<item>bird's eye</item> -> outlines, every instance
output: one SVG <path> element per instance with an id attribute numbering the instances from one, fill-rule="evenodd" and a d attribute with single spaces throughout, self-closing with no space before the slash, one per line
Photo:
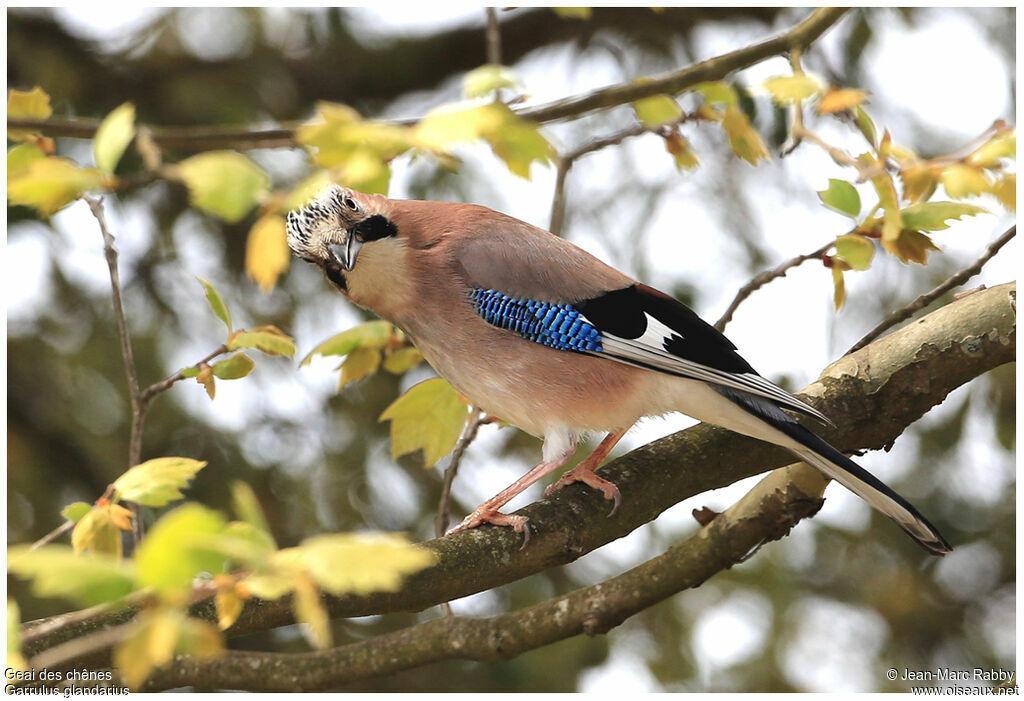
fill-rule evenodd
<path id="1" fill-rule="evenodd" d="M 355 211 L 357 210 L 357 206 L 355 202 L 352 198 L 345 198 L 343 202 L 344 205 L 351 210 Z"/>

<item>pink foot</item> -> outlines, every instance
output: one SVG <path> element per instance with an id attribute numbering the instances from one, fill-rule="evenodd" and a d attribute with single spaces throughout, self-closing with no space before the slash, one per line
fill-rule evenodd
<path id="1" fill-rule="evenodd" d="M 546 488 L 544 494 L 548 496 L 569 484 L 576 482 L 582 482 L 602 492 L 606 499 L 613 500 L 614 504 L 609 517 L 615 514 L 621 504 L 621 493 L 615 484 L 596 475 L 593 469 L 587 465 L 585 461 L 566 473 L 557 481 Z"/>
<path id="2" fill-rule="evenodd" d="M 485 523 L 501 526 L 511 526 L 515 531 L 523 534 L 523 549 L 530 539 L 530 530 L 528 524 L 528 518 L 523 516 L 502 513 L 495 509 L 491 510 L 481 507 L 470 514 L 457 525 L 447 531 L 447 535 L 474 528 Z"/>

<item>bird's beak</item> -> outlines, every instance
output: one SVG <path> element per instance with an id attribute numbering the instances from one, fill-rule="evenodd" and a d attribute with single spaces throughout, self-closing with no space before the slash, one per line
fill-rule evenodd
<path id="1" fill-rule="evenodd" d="M 350 271 L 354 268 L 356 258 L 362 243 L 356 239 L 353 233 L 350 233 L 344 244 L 332 244 L 327 247 L 330 253 L 343 270 Z"/>

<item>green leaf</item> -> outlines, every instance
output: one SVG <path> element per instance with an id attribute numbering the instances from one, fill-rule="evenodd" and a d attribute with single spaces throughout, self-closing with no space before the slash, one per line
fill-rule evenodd
<path id="1" fill-rule="evenodd" d="M 261 570 L 265 569 L 276 551 L 276 545 L 269 533 L 247 522 L 236 521 L 228 524 L 222 533 L 208 535 L 194 543 L 195 549 L 218 555 L 245 568 Z"/>
<path id="2" fill-rule="evenodd" d="M 430 467 L 453 449 L 469 417 L 469 407 L 461 401 L 455 389 L 441 378 L 434 378 L 417 384 L 391 404 L 380 416 L 380 421 L 391 420 L 391 455 L 395 457 L 422 450 L 426 467 Z"/>
<path id="3" fill-rule="evenodd" d="M 375 320 L 357 326 L 335 335 L 319 344 L 307 354 L 301 362 L 300 367 L 310 363 L 314 355 L 329 356 L 343 356 L 360 347 L 383 348 L 387 343 L 392 334 L 393 327 L 389 322 Z"/>
<path id="4" fill-rule="evenodd" d="M 81 196 L 84 192 L 98 188 L 101 183 L 101 172 L 94 168 L 82 169 L 68 159 L 53 157 L 46 157 L 28 161 L 27 166 L 13 173 L 8 172 L 8 186 L 7 199 L 13 204 L 33 207 L 45 216 L 51 215 Z"/>
<path id="5" fill-rule="evenodd" d="M 769 158 L 769 154 L 760 136 L 750 123 L 746 114 L 736 106 L 727 106 L 722 122 L 722 126 L 728 137 L 731 147 L 735 154 L 752 165 L 756 165 L 760 160 Z"/>
<path id="6" fill-rule="evenodd" d="M 328 168 L 343 167 L 346 183 L 354 187 L 353 175 L 366 177 L 365 168 L 384 169 L 386 163 L 408 150 L 411 145 L 411 130 L 407 127 L 364 119 L 351 107 L 334 103 L 322 102 L 317 105 L 317 119 L 296 130 L 296 141 L 316 150 L 314 159 L 317 165 Z M 354 171 L 353 164 L 354 159 L 363 161 Z"/>
<path id="7" fill-rule="evenodd" d="M 341 365 L 341 374 L 338 385 L 339 392 L 345 386 L 375 373 L 381 365 L 381 351 L 372 348 L 362 347 L 353 350 Z"/>
<path id="8" fill-rule="evenodd" d="M 23 143 L 15 146 L 8 151 L 7 156 L 7 167 L 8 179 L 12 175 L 30 166 L 32 162 L 45 158 L 45 155 L 35 144 L 29 143 Z"/>
<path id="9" fill-rule="evenodd" d="M 738 97 L 734 88 L 727 84 L 722 82 L 703 82 L 695 85 L 690 89 L 702 94 L 706 103 L 713 104 L 722 104 L 726 106 L 734 106 L 738 104 Z"/>
<path id="10" fill-rule="evenodd" d="M 985 176 L 983 171 L 978 168 L 961 164 L 954 164 L 943 169 L 940 179 L 950 197 L 960 199 L 985 192 L 990 189 L 990 182 Z"/>
<path id="11" fill-rule="evenodd" d="M 8 549 L 8 570 L 24 578 L 32 580 L 33 591 L 37 596 L 69 598 L 87 606 L 120 599 L 133 590 L 134 575 L 130 565 L 105 554 L 76 555 L 70 547 L 63 545 L 51 544 L 32 551 L 29 546 L 13 546 Z"/>
<path id="12" fill-rule="evenodd" d="M 328 170 L 317 170 L 290 190 L 280 207 L 279 211 L 286 212 L 303 207 L 322 193 L 333 182 Z"/>
<path id="13" fill-rule="evenodd" d="M 505 66 L 490 64 L 486 64 L 467 73 L 463 80 L 463 91 L 466 97 L 475 98 L 484 96 L 501 89 L 515 86 L 518 82 L 513 71 Z"/>
<path id="14" fill-rule="evenodd" d="M 873 121 L 863 107 L 859 105 L 854 108 L 854 116 L 855 122 L 858 128 L 872 146 L 877 145 L 877 130 Z"/>
<path id="15" fill-rule="evenodd" d="M 109 173 L 113 173 L 124 152 L 135 136 L 135 106 L 131 103 L 124 103 L 108 114 L 101 123 L 97 130 L 93 143 L 95 162 L 100 169 Z"/>
<path id="16" fill-rule="evenodd" d="M 254 368 L 255 364 L 248 356 L 243 353 L 238 353 L 228 358 L 217 362 L 212 367 L 213 374 L 218 378 L 224 380 L 230 380 L 239 379 L 244 377 L 251 373 Z"/>
<path id="17" fill-rule="evenodd" d="M 230 334 L 232 331 L 232 326 L 230 313 L 223 299 L 213 286 L 208 282 L 201 278 L 197 278 L 206 290 L 206 298 L 214 314 L 225 323 Z"/>
<path id="18" fill-rule="evenodd" d="M 195 576 L 201 572 L 220 573 L 227 559 L 224 555 L 204 548 L 205 541 L 223 532 L 225 525 L 224 518 L 216 512 L 197 504 L 188 503 L 169 512 L 159 519 L 142 541 L 135 555 L 138 585 L 152 587 L 162 594 L 178 594 L 188 591 Z"/>
<path id="19" fill-rule="evenodd" d="M 952 202 L 927 202 L 910 206 L 902 210 L 901 214 L 904 228 L 908 229 L 929 231 L 946 229 L 950 226 L 946 221 L 950 219 L 957 220 L 964 216 L 971 216 L 990 213 L 982 207 L 968 204 Z"/>
<path id="20" fill-rule="evenodd" d="M 123 554 L 121 532 L 112 520 L 110 505 L 101 506 L 92 508 L 79 519 L 74 528 L 71 535 L 71 544 L 76 554 L 88 553 L 109 555 L 120 561 Z"/>
<path id="21" fill-rule="evenodd" d="M 75 502 L 68 505 L 61 510 L 61 515 L 67 520 L 76 523 L 87 513 L 93 509 L 92 505 L 84 502 Z"/>
<path id="22" fill-rule="evenodd" d="M 847 261 L 854 270 L 865 270 L 869 268 L 875 252 L 874 245 L 871 240 L 858 234 L 848 234 L 837 238 L 835 242 L 837 254 Z"/>
<path id="23" fill-rule="evenodd" d="M 777 103 L 784 105 L 793 104 L 801 100 L 807 99 L 819 93 L 822 87 L 819 81 L 809 75 L 801 73 L 789 76 L 779 76 L 768 79 L 763 86 Z"/>
<path id="24" fill-rule="evenodd" d="M 198 471 L 207 465 L 207 462 L 181 457 L 164 457 L 149 460 L 131 468 L 113 482 L 113 486 L 118 498 L 152 507 L 162 507 L 172 501 L 184 498 L 180 490 L 185 488 Z"/>
<path id="25" fill-rule="evenodd" d="M 838 212 L 856 219 L 861 209 L 861 203 L 859 195 L 855 187 L 849 182 L 837 179 L 830 179 L 828 189 L 818 192 L 821 201 L 828 207 Z"/>
<path id="26" fill-rule="evenodd" d="M 256 327 L 249 331 L 239 330 L 232 335 L 227 344 L 229 350 L 236 350 L 240 348 L 253 348 L 269 355 L 279 355 L 287 357 L 293 357 L 295 353 L 294 341 L 288 336 L 274 326 L 270 325 Z"/>
<path id="27" fill-rule="evenodd" d="M 401 375 L 420 364 L 424 360 L 422 355 L 415 347 L 406 347 L 395 350 L 386 357 L 383 363 L 384 370 L 393 374 Z"/>
<path id="28" fill-rule="evenodd" d="M 177 172 L 188 188 L 193 205 L 230 223 L 238 222 L 250 212 L 266 193 L 269 185 L 269 178 L 265 172 L 248 158 L 234 151 L 209 151 L 189 158 L 177 164 Z"/>
<path id="29" fill-rule="evenodd" d="M 663 94 L 641 99 L 631 103 L 638 118 L 645 126 L 654 127 L 673 122 L 679 119 L 682 114 L 682 109 L 673 97 Z"/>
<path id="30" fill-rule="evenodd" d="M 894 241 L 903 229 L 901 213 L 898 204 L 898 198 L 893 181 L 890 174 L 886 173 L 870 178 L 879 197 L 879 203 L 882 207 L 884 212 L 884 220 L 882 228 L 882 234 L 883 244 Z"/>
<path id="31" fill-rule="evenodd" d="M 362 534 L 334 534 L 315 536 L 304 541 L 295 549 L 305 569 L 321 588 L 336 595 L 351 593 L 363 595 L 378 591 L 395 592 L 400 589 L 404 578 L 436 563 L 437 557 L 434 552 L 410 543 L 401 535 L 389 533 L 366 533 Z"/>

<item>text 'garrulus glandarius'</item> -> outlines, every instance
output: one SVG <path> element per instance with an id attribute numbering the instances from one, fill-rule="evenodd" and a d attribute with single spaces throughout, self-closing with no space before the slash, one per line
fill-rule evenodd
<path id="1" fill-rule="evenodd" d="M 298 256 L 317 265 L 345 296 L 404 330 L 436 371 L 479 408 L 543 439 L 543 461 L 518 481 L 476 509 L 452 531 L 489 523 L 511 526 L 528 536 L 525 517 L 501 513 L 499 509 L 530 485 L 568 462 L 581 435 L 595 430 L 608 433 L 595 452 L 549 487 L 549 491 L 580 480 L 619 504 L 619 489 L 593 472 L 625 433 L 641 417 L 677 412 L 785 447 L 846 487 L 893 520 L 928 551 L 941 556 L 952 548 L 915 508 L 879 480 L 789 416 L 789 411 L 827 421 L 821 413 L 759 375 L 738 353 L 731 342 L 682 303 L 615 270 L 574 245 L 546 231 L 484 207 L 464 204 L 390 199 L 334 186 L 305 208 L 288 214 L 288 244 Z"/>

